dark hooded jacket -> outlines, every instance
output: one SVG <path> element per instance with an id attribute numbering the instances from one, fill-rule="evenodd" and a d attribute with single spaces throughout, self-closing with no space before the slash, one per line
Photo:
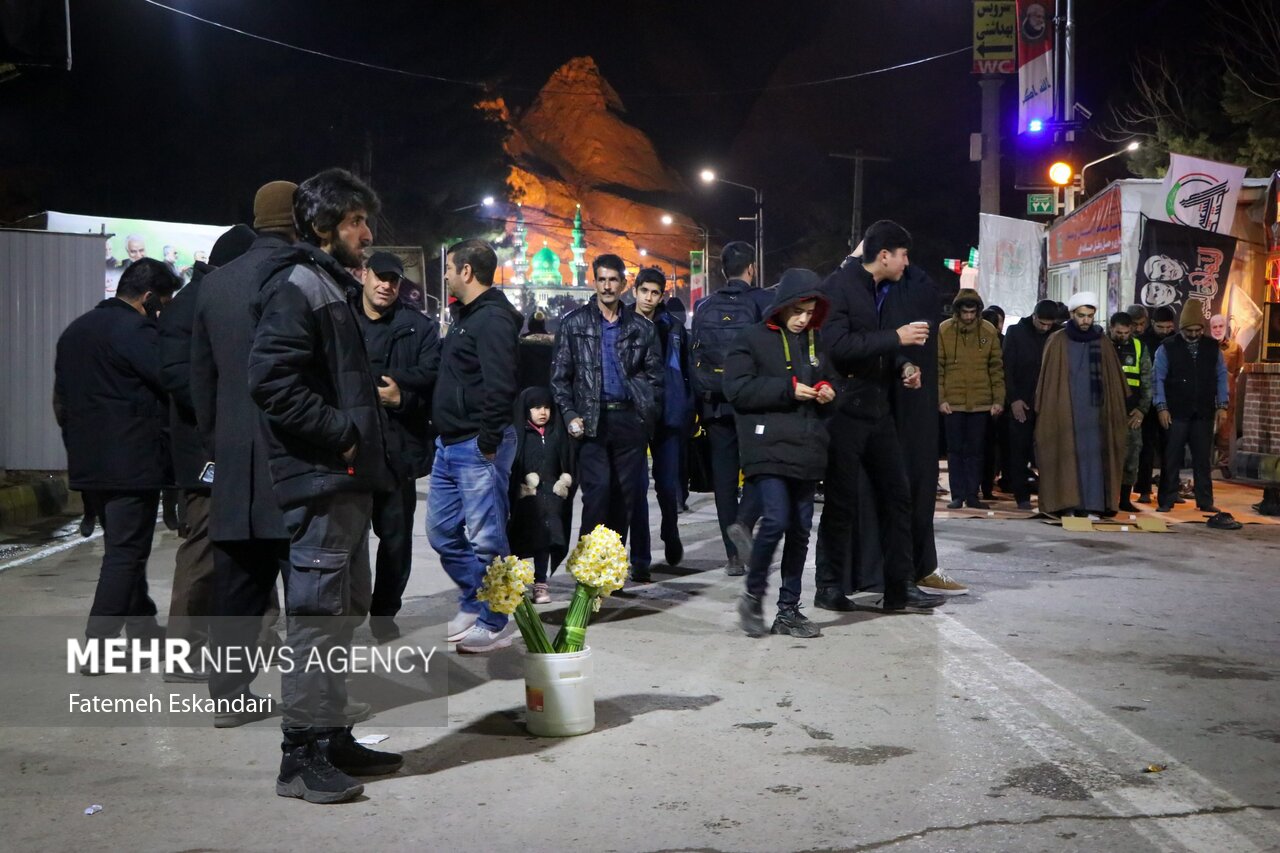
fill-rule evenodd
<path id="1" fill-rule="evenodd" d="M 252 398 L 264 414 L 270 466 L 275 493 L 282 508 L 296 507 L 320 496 L 340 492 L 390 491 L 394 484 L 385 443 L 386 419 L 376 391 L 361 331 L 349 300 L 349 291 L 359 285 L 336 260 L 313 245 L 296 244 L 273 255 L 266 282 L 254 305 L 258 325 L 249 357 L 249 387 Z M 355 445 L 355 458 L 348 464 L 342 453 Z"/>
<path id="2" fill-rule="evenodd" d="M 522 557 L 531 557 L 538 550 L 565 550 L 568 532 L 564 517 L 565 499 L 554 494 L 552 488 L 563 473 L 567 473 L 577 481 L 572 456 L 574 448 L 548 388 L 532 387 L 520 392 L 513 413 L 513 420 L 517 425 L 517 445 L 510 476 L 509 499 L 511 510 L 508 535 L 512 553 Z M 545 405 L 551 408 L 551 417 L 541 432 L 529 422 L 529 410 L 536 405 Z M 530 473 L 537 474 L 539 481 L 534 495 L 521 497 L 521 487 Z"/>
<path id="3" fill-rule="evenodd" d="M 666 304 L 658 304 L 653 321 L 662 362 L 664 379 L 664 392 L 661 425 L 673 429 L 687 428 L 692 424 L 694 400 L 691 388 L 688 335 L 681 318 L 677 317 Z"/>
<path id="4" fill-rule="evenodd" d="M 828 360 L 821 343 L 820 330 L 830 308 L 819 277 L 809 270 L 786 270 L 764 321 L 744 329 L 728 352 L 723 379 L 724 394 L 734 408 L 742 468 L 746 476 L 768 475 L 813 481 L 822 479 L 827 465 L 828 434 L 823 419 L 827 407 L 814 401 L 798 401 L 793 394 L 797 382 L 816 387 L 830 383 Z M 812 298 L 817 304 L 808 329 L 798 334 L 787 331 L 780 315 L 785 308 Z"/>

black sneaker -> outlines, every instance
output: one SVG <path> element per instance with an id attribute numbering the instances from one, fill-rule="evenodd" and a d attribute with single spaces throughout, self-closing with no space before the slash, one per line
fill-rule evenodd
<path id="1" fill-rule="evenodd" d="M 753 541 L 751 532 L 745 525 L 735 521 L 726 528 L 726 535 L 735 548 L 739 559 L 744 563 L 749 559 L 753 548 Z"/>
<path id="2" fill-rule="evenodd" d="M 90 513 L 85 513 L 79 524 L 78 530 L 80 537 L 85 538 L 91 536 L 95 529 L 96 525 L 96 517 Z"/>
<path id="3" fill-rule="evenodd" d="M 333 765 L 315 741 L 303 744 L 282 746 L 283 756 L 275 790 L 279 796 L 300 798 L 311 803 L 328 804 L 346 802 L 352 800 L 363 792 L 365 786 Z"/>
<path id="4" fill-rule="evenodd" d="M 819 627 L 802 614 L 797 607 L 779 608 L 771 629 L 771 634 L 781 634 L 799 638 L 816 638 L 822 635 Z"/>
<path id="5" fill-rule="evenodd" d="M 913 585 L 908 585 L 906 596 L 901 602 L 891 604 L 887 599 L 883 605 L 883 611 L 888 612 L 898 612 L 925 613 L 947 602 L 947 597 L 939 595 L 934 595 L 923 592 Z"/>
<path id="6" fill-rule="evenodd" d="M 971 499 L 965 502 L 965 506 L 972 509 L 983 510 L 989 510 L 991 505 L 983 500 Z"/>
<path id="7" fill-rule="evenodd" d="M 737 557 L 730 557 L 724 566 L 724 570 L 727 575 L 733 577 L 745 576 L 746 570 L 741 560 Z"/>
<path id="8" fill-rule="evenodd" d="M 763 617 L 762 601 L 744 591 L 739 599 L 737 610 L 741 627 L 748 637 L 757 638 L 763 636 L 766 632 Z"/>
<path id="9" fill-rule="evenodd" d="M 815 594 L 814 603 L 815 608 L 839 612 L 852 612 L 856 609 L 853 601 L 844 595 L 839 588 L 819 588 Z"/>
<path id="10" fill-rule="evenodd" d="M 381 616 L 371 616 L 369 621 L 371 631 L 378 644 L 385 644 L 400 638 L 402 633 L 393 617 Z"/>
<path id="11" fill-rule="evenodd" d="M 633 566 L 630 575 L 630 579 L 633 583 L 642 584 L 647 584 L 652 583 L 652 579 L 650 567 L 646 566 L 642 567 Z"/>
<path id="12" fill-rule="evenodd" d="M 684 554 L 684 550 L 681 542 L 678 539 L 665 544 L 665 556 L 666 564 L 670 567 L 676 567 L 682 562 Z"/>
<path id="13" fill-rule="evenodd" d="M 960 499 L 953 499 L 946 504 L 946 509 L 960 509 L 964 507 L 964 501 Z"/>
<path id="14" fill-rule="evenodd" d="M 403 763 L 403 756 L 397 753 L 375 751 L 357 742 L 349 729 L 343 729 L 334 734 L 317 740 L 317 745 L 334 767 L 351 776 L 370 776 L 391 774 L 399 770 Z"/>

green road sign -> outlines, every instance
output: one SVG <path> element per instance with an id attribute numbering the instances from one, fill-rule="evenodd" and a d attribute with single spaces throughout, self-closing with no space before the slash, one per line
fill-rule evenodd
<path id="1" fill-rule="evenodd" d="M 1027 196 L 1026 212 L 1030 215 L 1051 215 L 1054 213 L 1056 204 L 1055 194 L 1051 193 L 1032 193 Z"/>

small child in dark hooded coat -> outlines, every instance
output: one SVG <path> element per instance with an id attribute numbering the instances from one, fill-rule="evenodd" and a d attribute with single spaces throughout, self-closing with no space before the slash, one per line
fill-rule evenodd
<path id="1" fill-rule="evenodd" d="M 509 544 L 514 555 L 535 561 L 534 603 L 548 603 L 550 599 L 547 583 L 549 575 L 566 556 L 571 512 L 569 498 L 574 481 L 571 444 L 548 387 L 530 387 L 521 392 L 516 401 L 514 419 L 520 434 L 512 467 L 509 492 L 511 513 L 508 529 Z"/>

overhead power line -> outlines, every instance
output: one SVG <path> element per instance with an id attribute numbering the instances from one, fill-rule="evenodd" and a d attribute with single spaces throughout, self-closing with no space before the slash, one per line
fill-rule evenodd
<path id="1" fill-rule="evenodd" d="M 141 0 L 147 4 L 213 27 L 255 40 L 312 56 L 390 74 L 488 91 L 492 87 L 483 81 L 455 78 L 408 70 L 349 58 L 297 45 L 251 32 L 200 16 L 155 0 Z M 619 93 L 623 98 L 652 98 L 705 97 L 754 94 L 791 90 L 829 85 L 881 74 L 935 61 L 971 51 L 971 44 L 954 50 L 885 67 L 820 79 L 750 88 L 664 92 L 641 92 Z M 503 85 L 503 89 L 511 91 L 583 96 L 596 93 L 578 90 L 554 90 L 508 85 Z"/>

